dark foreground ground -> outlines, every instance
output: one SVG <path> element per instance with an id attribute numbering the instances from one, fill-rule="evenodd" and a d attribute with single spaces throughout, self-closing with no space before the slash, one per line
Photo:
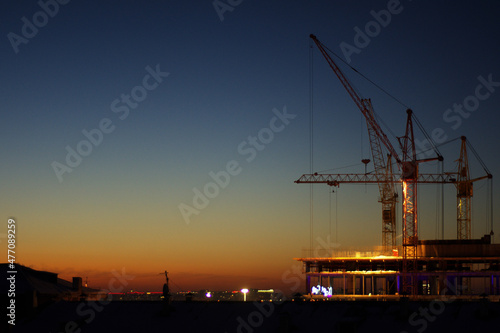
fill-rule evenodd
<path id="1" fill-rule="evenodd" d="M 262 303 L 244 302 L 174 302 L 167 314 L 161 302 L 117 301 L 106 304 L 91 302 L 59 302 L 46 307 L 23 319 L 19 318 L 12 332 L 69 332 L 73 333 L 82 332 L 380 332 L 500 332 L 500 303 L 483 301 L 475 302 L 464 302 L 455 300 L 448 303 L 440 301 L 424 302 L 376 302 L 372 301 L 298 302 L 285 302 L 281 304 L 266 302 Z"/>

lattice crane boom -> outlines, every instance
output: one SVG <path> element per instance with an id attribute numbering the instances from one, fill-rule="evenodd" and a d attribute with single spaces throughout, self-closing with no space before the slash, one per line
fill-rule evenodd
<path id="1" fill-rule="evenodd" d="M 377 136 L 385 147 L 387 148 L 389 152 L 399 163 L 400 161 L 398 154 L 374 117 L 373 112 L 370 112 L 371 108 L 371 104 L 369 100 L 361 98 L 354 89 L 347 78 L 333 60 L 326 50 L 321 42 L 317 39 L 315 35 L 311 34 L 310 37 L 315 43 L 322 54 L 351 97 L 360 110 L 371 127 L 375 132 Z"/>
<path id="2" fill-rule="evenodd" d="M 382 205 L 382 245 L 384 252 L 388 252 L 392 250 L 396 244 L 396 222 L 395 209 L 397 201 L 397 195 L 393 185 L 389 181 L 389 170 L 392 174 L 392 166 L 390 163 L 391 156 L 400 161 L 398 155 L 391 143 L 376 121 L 375 114 L 370 99 L 362 99 L 354 89 L 347 78 L 335 63 L 319 40 L 313 35 L 310 36 L 342 84 L 366 119 L 369 139 L 375 173 L 378 174 L 380 198 Z M 386 157 L 382 150 L 382 144 L 386 147 L 389 152 L 389 164 L 386 164 Z"/>
<path id="3" fill-rule="evenodd" d="M 300 178 L 294 182 L 298 184 L 313 183 L 320 183 L 332 186 L 337 186 L 348 183 L 355 184 L 375 184 L 379 183 L 379 175 L 375 174 L 322 174 L 317 173 L 313 174 L 303 174 Z M 452 174 L 424 174 L 418 173 L 417 183 L 430 184 L 455 184 L 456 180 Z M 404 182 L 400 177 L 393 175 L 389 180 L 389 182 L 394 184 Z"/>

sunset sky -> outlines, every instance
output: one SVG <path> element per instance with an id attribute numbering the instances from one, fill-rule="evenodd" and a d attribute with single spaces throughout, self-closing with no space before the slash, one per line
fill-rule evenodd
<path id="1" fill-rule="evenodd" d="M 231 1 L 133 1 L 35 1 L 4 1 L 0 5 L 1 106 L 0 139 L 0 212 L 4 225 L 0 241 L 6 245 L 7 218 L 14 217 L 17 223 L 17 262 L 34 268 L 58 272 L 62 278 L 87 277 L 91 286 L 106 288 L 115 270 L 133 276 L 124 289 L 160 290 L 165 276 L 158 274 L 168 269 L 175 289 L 203 289 L 279 288 L 295 292 L 300 264 L 293 260 L 310 248 L 310 187 L 293 182 L 310 169 L 309 50 L 311 33 L 352 66 L 412 108 L 429 134 L 437 129 L 447 141 L 465 134 L 495 178 L 500 175 L 499 138 L 500 110 L 500 45 L 498 41 L 500 5 L 495 1 L 463 2 L 456 6 L 444 1 Z M 315 46 L 313 50 L 314 140 L 313 171 L 337 173 L 364 173 L 361 158 L 370 158 L 366 126 L 358 110 Z M 343 185 L 332 195 L 326 185 L 314 186 L 314 248 L 330 244 L 345 249 L 381 245 L 381 225 L 377 186 Z M 394 146 L 399 149 L 394 135 L 403 136 L 407 109 L 342 65 L 343 69 L 364 97 L 370 98 Z M 437 222 L 436 186 L 423 186 L 419 196 L 419 237 L 426 239 L 441 237 Z M 474 184 L 473 238 L 490 232 L 488 184 L 484 181 Z M 455 187 L 446 188 L 445 238 L 456 238 Z M 454 171 L 460 148 L 459 141 L 441 147 L 447 171 Z M 494 231 L 500 235 L 500 190 L 494 181 Z M 484 171 L 470 151 L 471 176 L 484 176 Z M 423 168 L 436 173 L 436 163 Z M 416 131 L 417 140 L 424 140 L 423 133 Z M 453 105 L 466 104 L 460 111 Z"/>

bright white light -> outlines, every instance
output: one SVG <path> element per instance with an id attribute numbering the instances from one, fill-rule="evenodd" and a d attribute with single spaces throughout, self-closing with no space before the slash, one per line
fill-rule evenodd
<path id="1" fill-rule="evenodd" d="M 211 298 L 212 296 L 211 292 L 207 292 L 206 295 L 207 298 Z"/>
<path id="2" fill-rule="evenodd" d="M 333 291 L 332 287 L 329 287 L 327 288 L 320 285 L 315 286 L 317 287 L 313 286 L 311 289 L 311 293 L 317 295 L 322 294 L 326 297 L 330 297 L 333 295 Z"/>
<path id="3" fill-rule="evenodd" d="M 241 289 L 241 291 L 244 295 L 244 301 L 246 301 L 246 294 L 250 291 L 248 289 L 244 288 L 245 289 Z"/>

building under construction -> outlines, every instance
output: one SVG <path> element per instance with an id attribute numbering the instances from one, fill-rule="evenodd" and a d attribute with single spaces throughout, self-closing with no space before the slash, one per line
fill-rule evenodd
<path id="1" fill-rule="evenodd" d="M 471 299 L 482 297 L 489 295 L 492 300 L 500 300 L 500 244 L 491 244 L 491 236 L 486 234 L 483 238 L 475 240 L 437 240 L 419 241 L 417 247 L 417 257 L 416 270 L 409 273 L 415 284 L 416 290 L 414 297 L 423 298 L 429 296 L 433 298 L 437 295 L 453 295 L 460 298 Z M 296 258 L 304 264 L 306 277 L 306 293 L 334 299 L 365 298 L 382 299 L 386 300 L 397 299 L 404 294 L 403 288 L 403 258 L 396 249 L 393 256 L 378 255 L 373 253 L 354 253 L 350 256 L 340 256 L 316 258 Z"/>
<path id="2" fill-rule="evenodd" d="M 419 164 L 431 161 L 443 162 L 443 157 L 411 110 L 407 110 L 407 118 L 405 135 L 397 138 L 401 149 L 398 153 L 377 122 L 370 99 L 362 99 L 330 55 L 331 51 L 312 34 L 312 39 L 346 90 L 366 119 L 374 168 L 373 172 L 361 174 L 304 174 L 294 183 L 323 184 L 334 186 L 347 183 L 362 184 L 378 184 L 382 209 L 382 250 L 367 253 L 359 252 L 348 253 L 332 252 L 324 257 L 295 258 L 303 263 L 306 276 L 306 293 L 314 297 L 340 299 L 398 299 L 403 296 L 417 299 L 448 295 L 468 299 L 486 297 L 498 301 L 500 297 L 500 244 L 493 244 L 493 231 L 480 239 L 471 239 L 471 210 L 474 182 L 484 179 L 491 181 L 492 175 L 464 136 L 462 142 L 457 170 L 446 172 L 435 174 L 426 174 L 419 172 Z M 420 183 L 435 184 L 453 184 L 457 191 L 457 240 L 422 240 L 418 238 L 417 199 L 417 188 Z M 413 123 L 424 133 L 437 156 L 417 160 Z M 398 199 L 396 184 L 402 186 L 402 245 L 396 244 L 396 206 Z M 467 152 L 468 145 L 484 169 L 486 175 L 476 178 L 470 176 Z M 397 175 L 392 169 L 393 159 L 398 168 Z M 493 229 L 493 216 L 491 212 L 491 229 Z M 371 161 L 364 158 L 363 163 L 367 164 Z"/>

